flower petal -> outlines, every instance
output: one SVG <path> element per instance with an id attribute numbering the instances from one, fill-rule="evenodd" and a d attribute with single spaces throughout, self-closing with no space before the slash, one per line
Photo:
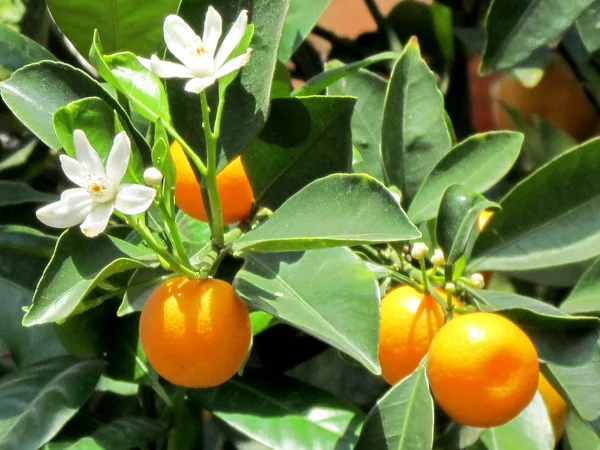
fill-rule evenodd
<path id="1" fill-rule="evenodd" d="M 143 66 L 148 70 L 152 70 L 151 67 L 151 60 L 137 56 L 136 57 L 136 58 L 141 65 Z M 154 56 L 156 55 L 151 55 Z"/>
<path id="2" fill-rule="evenodd" d="M 215 74 L 215 78 L 220 78 L 238 69 L 247 64 L 250 58 L 252 49 L 247 49 L 245 53 L 232 59 L 219 68 Z"/>
<path id="3" fill-rule="evenodd" d="M 114 204 L 111 201 L 106 203 L 95 203 L 92 209 L 83 222 L 80 227 L 84 234 L 89 237 L 95 237 L 104 231 L 113 212 L 114 208 Z"/>
<path id="4" fill-rule="evenodd" d="M 104 176 L 105 174 L 104 167 L 100 158 L 96 150 L 91 145 L 85 134 L 82 130 L 75 130 L 73 134 L 73 138 L 76 154 L 76 159 L 87 173 L 93 173 L 99 176 Z"/>
<path id="5" fill-rule="evenodd" d="M 165 43 L 170 52 L 182 62 L 186 67 L 193 67 L 194 61 L 195 49 L 202 45 L 202 40 L 196 34 L 192 28 L 182 19 L 175 15 L 169 15 L 165 20 L 163 28 Z"/>
<path id="6" fill-rule="evenodd" d="M 74 195 L 70 198 L 61 197 L 60 201 L 48 205 L 36 211 L 36 215 L 41 222 L 48 226 L 56 228 L 67 228 L 81 223 L 91 211 L 92 201 L 91 197 L 84 191 L 86 195 L 78 197 Z M 81 191 L 78 189 L 73 189 L 64 192 L 63 197 L 67 192 L 74 191 Z"/>
<path id="7" fill-rule="evenodd" d="M 77 160 L 66 155 L 60 155 L 59 159 L 61 164 L 61 168 L 69 180 L 81 187 L 86 187 L 87 185 L 86 172 L 82 166 Z"/>
<path id="8" fill-rule="evenodd" d="M 202 37 L 205 45 L 207 47 L 212 58 L 214 58 L 218 42 L 222 33 L 222 19 L 218 12 L 211 6 L 209 6 L 205 19 L 203 35 Z"/>
<path id="9" fill-rule="evenodd" d="M 191 78 L 192 76 L 190 70 L 185 66 L 181 64 L 165 61 L 161 60 L 153 54 L 150 61 L 150 69 L 154 74 L 160 78 Z"/>
<path id="10" fill-rule="evenodd" d="M 239 15 L 236 21 L 223 41 L 215 57 L 215 66 L 218 70 L 225 62 L 233 51 L 238 46 L 244 35 L 246 30 L 248 18 L 247 11 L 243 10 Z"/>
<path id="11" fill-rule="evenodd" d="M 139 214 L 147 210 L 150 206 L 156 194 L 156 190 L 149 187 L 136 184 L 124 184 L 120 186 L 119 191 L 115 200 L 115 206 L 117 210 L 124 214 L 129 215 Z"/>
<path id="12" fill-rule="evenodd" d="M 108 180 L 115 184 L 119 184 L 126 173 L 131 152 L 131 146 L 130 141 L 125 131 L 121 131 L 114 139 L 113 144 L 108 157 L 106 169 L 106 173 Z"/>
<path id="13" fill-rule="evenodd" d="M 206 88 L 211 85 L 216 81 L 215 77 L 211 76 L 211 77 L 198 78 L 194 78 L 187 82 L 184 88 L 187 92 L 200 93 Z"/>

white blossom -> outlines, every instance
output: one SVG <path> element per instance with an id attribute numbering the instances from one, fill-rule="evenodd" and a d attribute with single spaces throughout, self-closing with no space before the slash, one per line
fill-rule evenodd
<path id="1" fill-rule="evenodd" d="M 411 251 L 411 255 L 413 259 L 418 260 L 422 260 L 427 254 L 429 250 L 428 246 L 424 243 L 422 242 L 418 242 L 414 244 L 413 245 Z"/>
<path id="2" fill-rule="evenodd" d="M 145 183 L 149 186 L 155 188 L 159 186 L 162 182 L 163 178 L 163 174 L 159 170 L 154 167 L 150 167 L 144 171 L 143 176 Z"/>
<path id="3" fill-rule="evenodd" d="M 82 130 L 75 130 L 73 136 L 76 158 L 60 155 L 60 162 L 65 175 L 79 187 L 70 189 L 63 192 L 59 201 L 39 209 L 36 213 L 39 220 L 50 227 L 66 228 L 79 224 L 83 233 L 92 238 L 104 231 L 115 208 L 126 216 L 142 213 L 148 209 L 156 194 L 155 189 L 136 184 L 121 184 L 127 168 L 131 151 L 130 142 L 125 132 L 121 132 L 115 137 L 105 168 L 97 152 L 91 145 Z"/>
<path id="4" fill-rule="evenodd" d="M 160 60 L 156 55 L 152 55 L 150 60 L 138 57 L 138 62 L 161 78 L 191 78 L 185 85 L 185 90 L 194 93 L 199 93 L 212 84 L 218 79 L 242 67 L 250 60 L 250 47 L 241 55 L 228 60 L 244 36 L 246 31 L 248 18 L 247 11 L 243 10 L 227 35 L 218 47 L 222 32 L 222 18 L 214 8 L 209 6 L 205 19 L 203 37 L 198 36 L 184 20 L 175 15 L 169 15 L 165 20 L 163 28 L 165 42 L 168 49 L 182 64 Z"/>
<path id="5" fill-rule="evenodd" d="M 483 289 L 485 286 L 485 281 L 483 276 L 479 273 L 475 273 L 471 275 L 471 282 L 472 286 L 476 289 Z"/>
<path id="6" fill-rule="evenodd" d="M 434 266 L 443 266 L 445 263 L 445 258 L 443 253 L 441 249 L 435 249 L 434 251 L 434 255 L 432 256 L 431 261 Z"/>

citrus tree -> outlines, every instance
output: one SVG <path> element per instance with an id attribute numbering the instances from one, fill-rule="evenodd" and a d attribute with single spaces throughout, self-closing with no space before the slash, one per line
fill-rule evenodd
<path id="1" fill-rule="evenodd" d="M 363 1 L 378 28 L 351 41 L 318 24 L 330 0 L 136 0 L 96 1 L 0 2 L 0 92 L 2 99 L 0 146 L 0 449 L 278 449 L 402 449 L 587 450 L 600 447 L 600 201 L 600 142 L 597 138 L 600 95 L 598 0 L 401 1 L 385 15 L 374 0 Z"/>

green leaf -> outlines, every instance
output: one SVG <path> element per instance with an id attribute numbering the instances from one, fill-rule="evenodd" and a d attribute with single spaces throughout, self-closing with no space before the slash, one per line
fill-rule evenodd
<path id="1" fill-rule="evenodd" d="M 271 114 L 267 123 L 260 135 L 243 154 L 242 158 L 246 172 L 252 186 L 256 203 L 274 210 L 290 197 L 315 179 L 334 173 L 350 171 L 351 161 L 351 132 L 350 123 L 355 100 L 347 97 L 328 97 L 292 98 L 273 100 L 271 108 Z"/>
<path id="2" fill-rule="evenodd" d="M 11 373 L 0 380 L 0 402 L 2 406 L 2 416 L 0 420 L 0 447 L 7 450 L 37 449 L 54 437 L 92 394 L 105 366 L 104 361 L 94 360 L 80 361 L 66 357 L 45 361 Z"/>
<path id="3" fill-rule="evenodd" d="M 226 159 L 230 161 L 244 151 L 260 132 L 264 125 L 269 114 L 271 86 L 277 60 L 277 53 L 288 4 L 288 0 L 241 0 L 234 2 L 227 0 L 182 0 L 178 14 L 195 30 L 199 32 L 203 29 L 205 13 L 210 4 L 222 15 L 224 24 L 232 24 L 242 9 L 249 10 L 249 22 L 254 25 L 256 31 L 251 41 L 252 55 L 248 64 L 242 68 L 239 75 L 227 90 L 226 101 L 221 128 L 220 144 L 226 155 L 220 154 L 219 167 L 223 167 Z M 175 80 L 167 83 L 173 123 L 179 134 L 201 155 L 204 150 L 204 138 L 199 111 L 198 96 L 184 91 L 182 82 Z M 216 111 L 216 89 L 209 89 L 209 98 Z"/>
<path id="4" fill-rule="evenodd" d="M 0 83 L 0 91 L 3 99 L 16 117 L 47 145 L 54 149 L 58 149 L 62 146 L 54 131 L 52 120 L 54 112 L 61 107 L 65 106 L 72 102 L 88 97 L 99 97 L 115 110 L 131 131 L 138 147 L 143 151 L 149 150 L 144 138 L 135 129 L 129 117 L 118 103 L 94 80 L 84 72 L 69 65 L 58 62 L 46 61 L 26 66 L 16 71 L 9 80 Z"/>
<path id="5" fill-rule="evenodd" d="M 289 377 L 270 377 L 265 374 L 255 374 L 246 369 L 243 378 L 235 378 L 220 386 L 212 389 L 194 390 L 191 394 L 200 401 L 203 405 L 231 427 L 270 448 L 277 449 L 314 450 L 316 445 L 324 449 L 350 450 L 354 446 L 360 426 L 364 418 L 363 414 L 356 408 L 323 391 Z"/>
<path id="6" fill-rule="evenodd" d="M 564 302 L 560 306 L 561 310 L 571 314 L 592 314 L 596 315 L 600 314 L 600 259 L 591 265 L 578 282 Z"/>
<path id="7" fill-rule="evenodd" d="M 428 450 L 432 448 L 434 415 L 433 402 L 427 383 L 424 366 L 421 366 L 409 376 L 405 378 L 388 391 L 377 403 L 369 413 L 359 439 L 356 450 L 369 450 L 373 449 L 388 450 Z"/>
<path id="8" fill-rule="evenodd" d="M 243 250 L 263 252 L 305 250 L 332 247 L 408 240 L 420 237 L 420 232 L 410 222 L 390 192 L 379 182 L 373 178 L 363 174 L 335 174 L 315 181 L 287 200 L 265 223 L 236 240 L 233 245 L 234 251 Z"/>
<path id="9" fill-rule="evenodd" d="M 287 62 L 309 34 L 316 23 L 331 2 L 331 0 L 315 0 L 311 2 L 307 2 L 304 0 L 290 0 L 281 38 L 278 55 L 278 59 L 283 62 Z"/>
<path id="10" fill-rule="evenodd" d="M 587 450 L 600 448 L 600 436 L 592 427 L 581 419 L 575 411 L 570 411 L 567 417 L 565 431 L 566 435 L 565 440 L 568 444 L 568 449 L 573 450 Z"/>
<path id="11" fill-rule="evenodd" d="M 535 397 L 529 405 L 516 417 L 506 424 L 488 429 L 482 434 L 481 439 L 487 449 L 492 450 L 508 449 L 531 450 L 553 450 L 555 445 L 555 439 L 547 408 L 540 394 L 536 393 Z"/>
<path id="12" fill-rule="evenodd" d="M 59 200 L 55 196 L 38 191 L 34 189 L 26 183 L 11 181 L 0 180 L 0 207 L 30 203 L 49 203 Z"/>
<path id="13" fill-rule="evenodd" d="M 600 1 L 595 1 L 591 2 L 590 6 L 583 11 L 577 19 L 576 24 L 577 29 L 586 48 L 589 53 L 593 54 L 600 50 L 600 39 L 597 31 L 600 20 Z"/>
<path id="14" fill-rule="evenodd" d="M 358 151 L 363 161 L 366 173 L 384 182 L 380 148 L 381 144 L 381 132 L 384 104 L 387 87 L 387 81 L 371 72 L 361 69 L 355 73 L 349 74 L 343 79 L 330 86 L 328 90 L 328 95 L 343 95 L 356 97 L 357 101 L 352 118 L 351 124 L 353 145 Z"/>
<path id="15" fill-rule="evenodd" d="M 170 124 L 171 120 L 167 95 L 163 84 L 159 78 L 150 71 L 141 65 L 134 54 L 129 52 L 105 55 L 97 31 L 94 35 L 94 40 L 89 52 L 90 60 L 103 78 L 125 96 L 140 115 L 150 121 L 155 122 L 159 119 L 164 123 Z"/>
<path id="16" fill-rule="evenodd" d="M 48 0 L 47 4 L 53 18 L 61 29 L 82 55 L 86 55 L 92 44 L 92 37 L 95 29 L 105 41 L 105 46 L 108 52 L 128 51 L 145 56 L 156 52 L 163 47 L 163 38 L 162 29 L 164 18 L 169 14 L 176 12 L 180 0 L 163 0 L 157 1 L 135 0 L 115 0 L 108 2 L 99 2 L 92 0 L 79 0 L 75 2 L 68 0 Z"/>
<path id="17" fill-rule="evenodd" d="M 23 320 L 23 325 L 28 326 L 51 322 L 55 322 L 68 317 L 97 284 L 112 275 L 129 270 L 148 266 L 156 261 L 153 253 L 140 247 L 136 247 L 124 241 L 105 235 L 91 239 L 84 236 L 78 228 L 66 230 L 58 240 L 55 252 L 36 290 L 32 305 Z"/>
<path id="18" fill-rule="evenodd" d="M 165 281 L 164 276 L 167 272 L 161 267 L 149 268 L 143 267 L 134 271 L 129 281 L 127 289 L 117 312 L 119 317 L 136 312 L 141 312 L 148 298 L 155 289 L 159 285 Z"/>
<path id="19" fill-rule="evenodd" d="M 250 313 L 251 327 L 253 336 L 258 334 L 274 325 L 278 323 L 277 319 L 276 319 L 271 315 L 262 311 L 255 311 Z"/>
<path id="20" fill-rule="evenodd" d="M 505 316 L 514 322 L 527 333 L 534 343 L 541 358 L 564 365 L 573 365 L 582 364 L 589 360 L 595 350 L 600 332 L 600 319 L 589 317 L 573 317 L 550 305 L 531 298 L 505 292 L 497 292 L 485 290 L 474 291 L 470 288 L 469 292 L 482 304 L 484 310 L 500 311 Z"/>
<path id="21" fill-rule="evenodd" d="M 574 0 L 567 2 L 560 0 L 493 0 L 486 19 L 487 38 L 481 68 L 485 72 L 494 70 L 510 68 L 528 57 L 538 48 L 546 45 L 559 37 L 594 0 Z"/>
<path id="22" fill-rule="evenodd" d="M 591 360 L 585 364 L 573 367 L 568 367 L 550 363 L 541 367 L 543 373 L 551 384 L 567 402 L 570 406 L 574 408 L 581 417 L 586 420 L 591 421 L 600 417 L 600 392 L 597 388 L 600 382 L 600 348 L 596 347 Z"/>
<path id="23" fill-rule="evenodd" d="M 323 92 L 331 85 L 349 75 L 369 66 L 383 61 L 396 60 L 400 55 L 395 52 L 385 52 L 370 56 L 360 61 L 336 67 L 321 73 L 310 79 L 302 86 L 296 89 L 292 93 L 292 97 L 300 97 L 317 95 Z"/>
<path id="24" fill-rule="evenodd" d="M 506 131 L 478 134 L 470 137 L 456 146 L 437 163 L 432 171 L 426 178 L 409 207 L 408 214 L 412 222 L 417 223 L 424 222 L 436 216 L 443 193 L 451 185 L 456 183 L 478 193 L 482 193 L 495 185 L 508 171 L 518 158 L 523 140 L 523 136 L 519 133 Z"/>
<path id="25" fill-rule="evenodd" d="M 271 99 L 284 98 L 290 97 L 291 93 L 291 84 L 292 84 L 290 72 L 289 71 L 285 64 L 278 60 L 276 67 L 272 84 L 271 93 Z"/>
<path id="26" fill-rule="evenodd" d="M 233 284 L 237 293 L 250 305 L 295 326 L 351 356 L 375 373 L 379 373 L 378 352 L 378 330 L 379 326 L 378 287 L 373 275 L 359 258 L 346 248 L 338 248 L 297 253 L 244 254 L 245 264 L 238 273 Z"/>
<path id="27" fill-rule="evenodd" d="M 6 25 L 0 24 L 0 45 L 3 49 L 0 55 L 0 80 L 6 79 L 13 72 L 28 64 L 44 60 L 55 60 L 55 57 L 47 50 L 38 43 L 19 33 Z"/>
<path id="28" fill-rule="evenodd" d="M 521 271 L 564 265 L 592 258 L 600 254 L 600 229 L 596 226 L 600 219 L 600 179 L 597 175 L 600 164 L 600 139 L 595 139 L 563 154 L 544 166 L 522 181 L 500 201 L 502 212 L 497 214 L 480 236 L 474 248 L 470 268 L 478 270 Z"/>
<path id="29" fill-rule="evenodd" d="M 453 184 L 444 191 L 441 202 L 436 227 L 436 233 L 437 241 L 445 256 L 446 264 L 451 265 L 457 262 L 467 249 L 472 232 L 477 228 L 477 222 L 480 212 L 486 209 L 499 210 L 498 205 L 482 196 L 460 185 Z"/>
<path id="30" fill-rule="evenodd" d="M 429 174 L 436 164 L 451 148 L 451 138 L 445 118 L 443 98 L 437 87 L 435 77 L 421 56 L 417 39 L 411 39 L 393 69 L 386 96 L 382 129 L 381 149 L 384 171 L 388 184 L 394 185 L 402 191 L 402 204 L 409 204 L 425 178 Z"/>

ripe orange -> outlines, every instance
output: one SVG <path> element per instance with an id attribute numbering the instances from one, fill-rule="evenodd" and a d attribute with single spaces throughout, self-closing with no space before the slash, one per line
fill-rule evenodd
<path id="1" fill-rule="evenodd" d="M 542 374 L 540 373 L 538 389 L 547 407 L 553 429 L 556 443 L 560 440 L 563 434 L 568 411 L 568 407 L 566 403 L 560 395 Z"/>
<path id="2" fill-rule="evenodd" d="M 492 110 L 498 129 L 516 129 L 516 124 L 502 106 L 502 102 L 518 112 L 524 120 L 531 122 L 534 115 L 541 117 L 555 126 L 565 131 L 578 140 L 584 140 L 595 134 L 598 123 L 598 117 L 593 106 L 586 96 L 580 83 L 569 67 L 561 58 L 555 57 L 550 63 L 546 69 L 543 77 L 537 85 L 532 88 L 527 88 L 515 77 L 511 75 L 505 75 L 491 85 Z"/>
<path id="3" fill-rule="evenodd" d="M 496 314 L 480 312 L 460 316 L 450 321 L 435 337 L 430 345 L 427 367 L 427 373 L 432 393 L 439 406 L 455 421 L 461 424 L 474 427 L 491 427 L 504 424 L 516 416 L 527 406 L 534 396 L 538 386 L 539 368 L 536 349 L 526 334 L 509 320 Z"/>
<path id="4" fill-rule="evenodd" d="M 217 183 L 221 204 L 223 219 L 225 224 L 237 223 L 247 218 L 250 213 L 253 201 L 253 192 L 240 158 L 238 156 L 226 166 L 222 171 L 217 174 Z M 180 144 L 175 141 L 169 149 L 176 168 L 175 200 L 178 207 L 190 216 L 204 222 L 209 221 L 203 202 L 199 187 L 192 168 Z"/>
<path id="5" fill-rule="evenodd" d="M 143 309 L 140 320 L 140 337 L 142 346 L 150 363 L 160 375 L 172 383 L 183 386 L 196 388 L 216 386 L 226 381 L 234 375 L 244 361 L 251 343 L 251 333 L 249 313 L 245 304 L 238 298 L 230 284 L 216 279 L 194 280 L 179 277 L 165 282 L 153 291 Z"/>
<path id="6" fill-rule="evenodd" d="M 443 309 L 431 295 L 426 295 L 409 286 L 401 286 L 389 292 L 381 301 L 380 335 L 379 342 L 379 360 L 382 371 L 382 377 L 390 384 L 394 384 L 414 371 L 429 349 L 431 341 L 444 324 L 446 319 Z M 437 292 L 445 299 L 447 294 L 439 288 Z M 463 306 L 458 299 L 454 298 L 454 305 Z"/>

